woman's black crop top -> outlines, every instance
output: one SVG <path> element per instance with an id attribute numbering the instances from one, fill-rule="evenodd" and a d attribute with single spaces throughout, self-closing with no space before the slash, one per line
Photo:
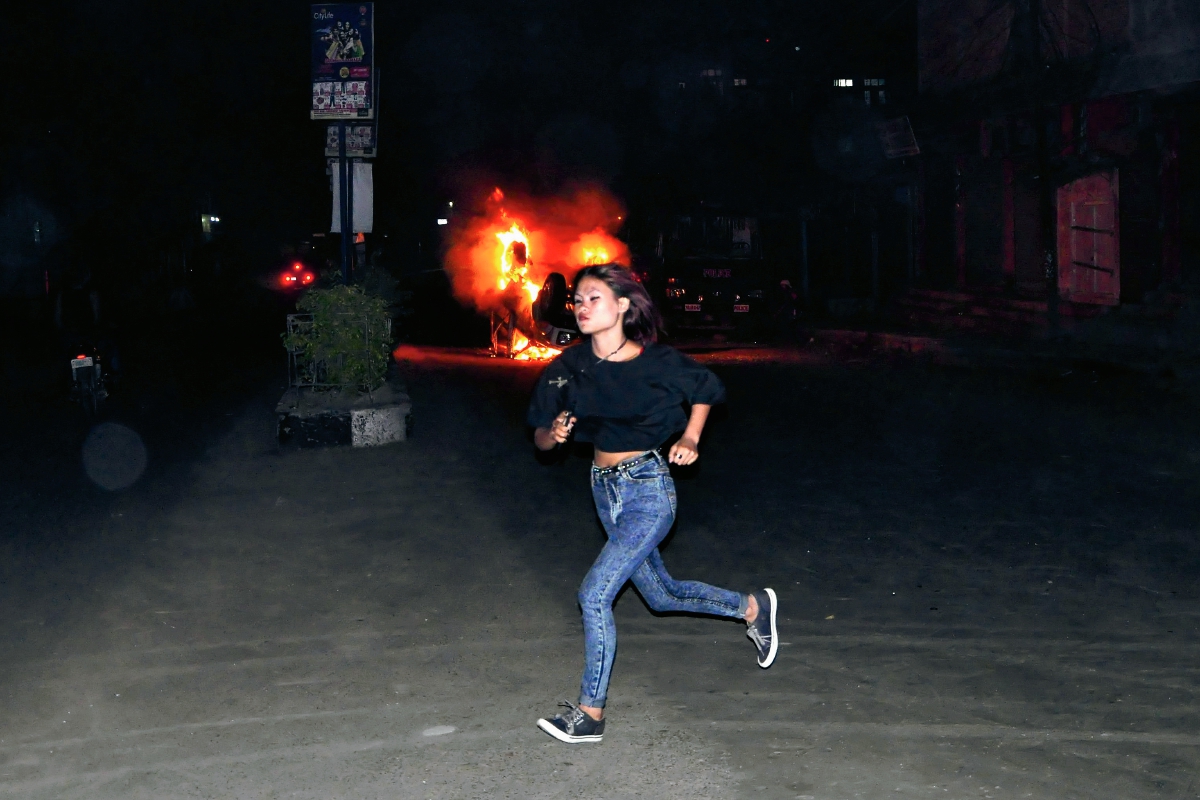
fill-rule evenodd
<path id="1" fill-rule="evenodd" d="M 685 428 L 687 421 L 684 405 L 721 403 L 724 399 L 724 387 L 716 375 L 692 359 L 668 346 L 651 342 L 636 358 L 621 362 L 602 360 L 595 356 L 587 339 L 564 351 L 546 367 L 534 391 L 527 416 L 527 423 L 535 428 L 551 426 L 555 417 L 564 410 L 576 415 L 575 438 L 606 452 L 628 452 L 654 449 Z"/>

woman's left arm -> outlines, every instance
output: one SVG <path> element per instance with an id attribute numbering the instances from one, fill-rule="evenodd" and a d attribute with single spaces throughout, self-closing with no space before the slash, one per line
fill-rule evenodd
<path id="1" fill-rule="evenodd" d="M 698 443 L 711 409 L 711 405 L 705 404 L 693 404 L 691 408 L 689 421 L 682 436 L 670 449 L 668 459 L 671 464 L 687 465 L 693 463 L 699 458 Z"/>

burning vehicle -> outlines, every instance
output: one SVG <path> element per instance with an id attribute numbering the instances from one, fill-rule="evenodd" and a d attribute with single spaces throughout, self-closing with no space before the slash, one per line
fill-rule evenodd
<path id="1" fill-rule="evenodd" d="M 457 298 L 490 318 L 492 356 L 522 360 L 546 360 L 554 357 L 578 337 L 567 279 L 582 266 L 605 263 L 630 264 L 628 247 L 614 235 L 623 222 L 624 212 L 618 201 L 602 189 L 583 188 L 565 197 L 547 199 L 509 198 L 497 187 L 475 215 L 470 215 L 451 231 L 451 243 L 444 263 Z"/>

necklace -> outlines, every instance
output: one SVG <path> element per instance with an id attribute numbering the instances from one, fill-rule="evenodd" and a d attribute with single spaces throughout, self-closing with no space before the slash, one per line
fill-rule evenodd
<path id="1" fill-rule="evenodd" d="M 628 342 L 628 338 L 623 338 L 622 342 L 618 347 L 608 354 L 602 357 L 598 358 L 597 363 L 603 362 L 610 358 L 621 350 Z"/>

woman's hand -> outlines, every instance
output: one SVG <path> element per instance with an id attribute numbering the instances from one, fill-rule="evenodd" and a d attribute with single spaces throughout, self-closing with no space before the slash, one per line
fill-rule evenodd
<path id="1" fill-rule="evenodd" d="M 567 410 L 559 414 L 554 421 L 550 430 L 550 433 L 555 442 L 559 444 L 565 443 L 569 438 L 576 420 Z"/>
<path id="2" fill-rule="evenodd" d="M 669 464 L 684 465 L 689 465 L 695 462 L 699 457 L 698 446 L 699 439 L 712 406 L 705 404 L 694 404 L 691 409 L 688 424 L 682 436 L 670 449 L 668 459 Z"/>
<path id="3" fill-rule="evenodd" d="M 668 459 L 669 463 L 681 465 L 689 465 L 695 462 L 699 458 L 698 447 L 698 441 L 685 435 L 678 440 L 670 449 Z"/>
<path id="4" fill-rule="evenodd" d="M 569 439 L 576 420 L 567 410 L 557 416 L 549 428 L 538 428 L 535 432 L 535 445 L 542 450 L 549 450 L 558 445 L 564 443 Z"/>

